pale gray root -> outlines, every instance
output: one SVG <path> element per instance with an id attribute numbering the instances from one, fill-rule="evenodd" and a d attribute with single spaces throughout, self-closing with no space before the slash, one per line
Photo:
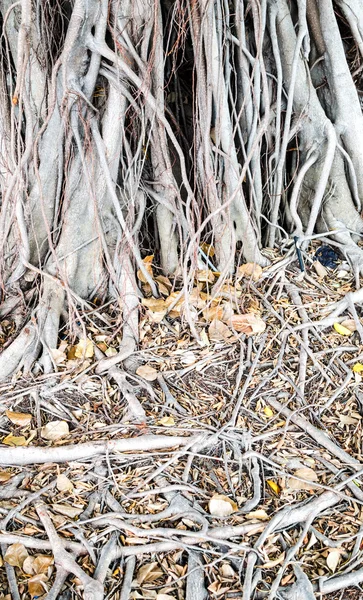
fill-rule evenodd
<path id="1" fill-rule="evenodd" d="M 28 356 L 33 356 L 34 348 L 37 343 L 37 333 L 36 329 L 32 323 L 27 324 L 21 332 L 11 344 L 0 355 L 0 378 L 5 379 L 11 375 L 17 370 L 21 368 Z"/>
<path id="2" fill-rule="evenodd" d="M 284 600 L 315 600 L 315 596 L 312 584 L 308 578 L 299 565 L 293 563 L 293 567 L 296 579 L 294 584 L 288 588 L 281 588 L 279 592 Z"/>
<path id="3" fill-rule="evenodd" d="M 114 452 L 145 451 L 189 445 L 193 442 L 193 438 L 173 436 L 146 435 L 138 438 L 123 439 L 63 446 L 62 449 L 55 447 L 39 447 L 33 446 L 26 448 L 0 448 L 0 464 L 5 465 L 22 466 L 30 464 L 43 464 L 49 462 L 61 463 L 89 458 Z"/>
<path id="4" fill-rule="evenodd" d="M 194 551 L 190 550 L 188 552 L 188 567 L 186 585 L 186 594 L 185 596 L 186 600 L 206 600 L 208 597 L 208 593 L 205 586 L 204 575 L 204 570 L 201 556 Z"/>
<path id="5" fill-rule="evenodd" d="M 134 573 L 135 570 L 136 560 L 135 556 L 130 556 L 125 559 L 125 564 L 123 581 L 121 590 L 119 600 L 129 600 Z"/>
<path id="6" fill-rule="evenodd" d="M 60 567 L 62 571 L 66 570 L 70 573 L 74 574 L 82 583 L 84 590 L 84 596 L 85 600 L 103 600 L 104 596 L 104 589 L 101 582 L 89 576 L 77 563 L 75 559 L 65 548 L 54 526 L 46 508 L 42 503 L 35 508 L 42 523 L 51 544 L 55 565 Z"/>
<path id="7" fill-rule="evenodd" d="M 298 211 L 304 227 L 311 231 L 317 216 L 317 227 L 319 231 L 337 229 L 343 232 L 335 235 L 336 239 L 343 242 L 349 259 L 361 268 L 363 264 L 363 253 L 353 240 L 351 232 L 359 234 L 363 231 L 363 222 L 354 205 L 346 174 L 343 157 L 336 145 L 343 134 L 336 123 L 334 129 L 323 108 L 307 73 L 306 67 L 301 56 L 296 65 L 297 73 L 294 91 L 294 108 L 300 120 L 300 161 L 303 165 L 314 147 L 321 155 L 305 174 L 300 196 Z M 292 76 L 291 65 L 295 50 L 296 38 L 289 8 L 285 0 L 278 0 L 277 30 L 283 70 L 284 80 L 288 86 Z M 354 148 L 359 158 L 361 143 L 360 139 L 356 139 Z M 349 122 L 349 127 L 354 127 L 354 119 Z M 345 113 L 344 117 L 347 121 L 350 117 Z M 356 95 L 354 106 L 358 100 Z"/>

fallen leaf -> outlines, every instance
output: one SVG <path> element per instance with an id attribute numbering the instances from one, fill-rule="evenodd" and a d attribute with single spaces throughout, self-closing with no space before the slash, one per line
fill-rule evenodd
<path id="1" fill-rule="evenodd" d="M 316 544 L 318 540 L 317 540 L 316 536 L 312 533 L 309 541 L 306 547 L 306 550 L 309 550 L 312 546 Z"/>
<path id="2" fill-rule="evenodd" d="M 246 514 L 246 518 L 251 519 L 255 519 L 263 521 L 270 519 L 267 513 L 264 509 L 259 509 L 255 511 L 253 511 L 251 512 Z"/>
<path id="3" fill-rule="evenodd" d="M 33 568 L 36 574 L 47 573 L 49 566 L 51 566 L 54 562 L 54 560 L 53 556 L 47 555 L 37 555 L 34 560 L 33 563 Z"/>
<path id="4" fill-rule="evenodd" d="M 278 558 L 274 560 L 270 561 L 267 562 L 260 566 L 261 569 L 270 569 L 280 564 L 284 561 L 285 557 L 285 552 L 282 552 Z"/>
<path id="5" fill-rule="evenodd" d="M 113 347 L 108 347 L 105 351 L 105 355 L 109 357 L 114 356 L 118 353 L 117 349 Z"/>
<path id="6" fill-rule="evenodd" d="M 153 562 L 144 565 L 138 570 L 136 578 L 138 583 L 141 584 L 147 581 L 149 582 L 153 581 L 157 579 L 163 575 L 163 573 L 158 566 L 158 562 Z"/>
<path id="7" fill-rule="evenodd" d="M 184 365 L 188 366 L 194 364 L 197 360 L 197 358 L 195 354 L 191 351 L 185 351 L 181 357 L 180 358 L 180 362 Z"/>
<path id="8" fill-rule="evenodd" d="M 327 565 L 329 568 L 333 573 L 335 572 L 341 557 L 341 551 L 338 547 L 334 549 L 330 550 L 326 560 Z"/>
<path id="9" fill-rule="evenodd" d="M 356 363 L 353 367 L 353 371 L 356 373 L 362 373 L 363 371 L 363 364 L 358 362 L 359 363 Z"/>
<path id="10" fill-rule="evenodd" d="M 215 254 L 215 250 L 213 246 L 205 242 L 200 243 L 200 247 L 205 254 L 210 257 L 213 257 Z"/>
<path id="11" fill-rule="evenodd" d="M 222 564 L 219 570 L 220 575 L 225 578 L 230 578 L 228 579 L 235 577 L 236 574 L 233 568 L 228 564 Z"/>
<path id="12" fill-rule="evenodd" d="M 167 427 L 174 426 L 175 424 L 174 418 L 170 416 L 166 416 L 164 417 L 158 421 L 158 424 Z"/>
<path id="13" fill-rule="evenodd" d="M 214 494 L 209 503 L 209 511 L 211 515 L 221 517 L 229 516 L 230 515 L 238 510 L 237 504 L 232 500 L 226 496 L 221 494 Z"/>
<path id="14" fill-rule="evenodd" d="M 69 427 L 67 421 L 61 421 L 55 420 L 57 421 L 52 421 L 46 424 L 41 430 L 41 438 L 51 441 L 56 441 L 68 435 L 69 433 Z"/>
<path id="15" fill-rule="evenodd" d="M 28 556 L 27 550 L 23 544 L 19 543 L 16 543 L 9 546 L 6 551 L 4 557 L 4 561 L 8 563 L 9 565 L 22 568 L 23 564 L 25 560 Z"/>
<path id="16" fill-rule="evenodd" d="M 268 406 L 265 406 L 264 409 L 264 414 L 268 417 L 272 417 L 274 414 L 273 410 Z"/>
<path id="17" fill-rule="evenodd" d="M 155 255 L 149 255 L 144 258 L 142 262 L 143 262 L 146 272 L 151 276 L 149 277 L 153 278 L 153 274 L 152 263 L 154 256 Z M 147 280 L 145 276 L 141 270 L 137 270 L 137 276 L 139 280 L 143 283 L 147 284 Z"/>
<path id="18" fill-rule="evenodd" d="M 319 278 L 323 279 L 328 273 L 327 269 L 325 268 L 319 260 L 315 260 L 313 264 L 316 272 L 319 277 Z"/>
<path id="19" fill-rule="evenodd" d="M 8 481 L 12 476 L 12 474 L 8 472 L 4 471 L 0 471 L 0 483 L 4 483 Z"/>
<path id="20" fill-rule="evenodd" d="M 136 370 L 136 374 L 148 381 L 154 381 L 157 377 L 158 373 L 156 369 L 148 365 L 142 365 Z"/>
<path id="21" fill-rule="evenodd" d="M 230 328 L 224 323 L 218 319 L 214 319 L 209 326 L 208 331 L 209 339 L 213 341 L 223 341 L 229 343 L 237 340 Z"/>
<path id="22" fill-rule="evenodd" d="M 360 421 L 359 420 L 348 415 L 344 415 L 340 414 L 339 417 L 339 421 L 342 426 L 347 425 L 358 425 L 356 424 Z"/>
<path id="23" fill-rule="evenodd" d="M 67 358 L 67 356 L 65 352 L 59 349 L 55 348 L 50 348 L 49 350 L 51 354 L 53 360 L 56 365 L 58 366 L 66 362 Z"/>
<path id="24" fill-rule="evenodd" d="M 254 335 L 261 333 L 266 329 L 266 325 L 264 321 L 259 317 L 252 313 L 248 313 L 243 315 L 234 314 L 231 319 L 231 324 L 234 329 L 238 332 L 242 332 L 249 336 Z"/>
<path id="25" fill-rule="evenodd" d="M 74 486 L 67 476 L 63 474 L 59 474 L 57 477 L 57 481 L 56 485 L 58 490 L 62 492 L 65 491 L 70 492 L 72 491 Z"/>
<path id="26" fill-rule="evenodd" d="M 93 356 L 94 352 L 93 341 L 88 338 L 81 338 L 78 343 L 74 348 L 74 353 L 76 358 L 90 358 Z"/>
<path id="27" fill-rule="evenodd" d="M 74 518 L 78 516 L 82 513 L 84 509 L 83 508 L 71 506 L 67 504 L 62 504 L 58 503 L 52 505 L 53 510 L 58 513 L 65 516 L 72 518 Z"/>
<path id="28" fill-rule="evenodd" d="M 335 322 L 333 326 L 336 332 L 341 335 L 344 336 L 348 336 L 352 335 L 352 331 L 346 327 L 345 328 L 342 324 Z"/>
<path id="29" fill-rule="evenodd" d="M 28 591 L 31 597 L 34 598 L 41 596 L 48 592 L 48 588 L 44 583 L 48 581 L 48 577 L 45 574 L 42 573 L 35 575 L 27 581 L 28 585 Z"/>
<path id="30" fill-rule="evenodd" d="M 214 283 L 215 279 L 215 275 L 214 274 L 211 270 L 207 269 L 202 269 L 197 271 L 196 278 L 198 282 L 210 283 L 210 284 Z"/>
<path id="31" fill-rule="evenodd" d="M 11 446 L 25 446 L 27 442 L 25 437 L 23 436 L 15 436 L 12 434 L 8 434 L 2 441 L 2 443 Z"/>
<path id="32" fill-rule="evenodd" d="M 238 267 L 237 274 L 243 277 L 247 277 L 252 279 L 254 281 L 258 281 L 260 278 L 263 272 L 261 266 L 255 263 L 248 263 L 241 265 Z"/>
<path id="33" fill-rule="evenodd" d="M 208 335 L 205 329 L 202 329 L 200 333 L 201 345 L 201 346 L 205 347 L 209 347 L 210 345 L 210 341 L 208 337 Z"/>
<path id="34" fill-rule="evenodd" d="M 271 490 L 277 495 L 278 495 L 281 493 L 281 489 L 277 482 L 276 482 L 273 480 L 266 480 L 267 483 Z"/>
<path id="35" fill-rule="evenodd" d="M 156 599 L 157 600 L 175 600 L 175 597 L 167 594 L 159 593 L 161 594 L 157 594 Z"/>
<path id="36" fill-rule="evenodd" d="M 27 574 L 28 575 L 34 575 L 35 573 L 35 571 L 33 565 L 35 558 L 34 556 L 27 556 L 24 561 L 22 567 L 23 572 Z"/>
<path id="37" fill-rule="evenodd" d="M 5 413 L 7 417 L 12 423 L 21 427 L 23 427 L 29 425 L 32 419 L 32 415 L 28 413 L 15 412 L 8 410 Z"/>
<path id="38" fill-rule="evenodd" d="M 356 323 L 354 319 L 347 319 L 343 321 L 342 320 L 341 325 L 344 327 L 348 329 L 352 332 L 355 332 L 357 329 Z"/>
<path id="39" fill-rule="evenodd" d="M 288 478 L 286 482 L 286 487 L 293 490 L 310 490 L 314 489 L 313 481 L 314 482 L 318 481 L 318 477 L 315 471 L 308 467 L 304 467 L 294 471 L 294 475 L 306 481 L 300 481 L 297 479 Z"/>

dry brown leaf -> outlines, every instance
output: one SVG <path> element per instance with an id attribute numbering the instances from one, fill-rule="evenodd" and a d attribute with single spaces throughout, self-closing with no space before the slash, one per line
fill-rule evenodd
<path id="1" fill-rule="evenodd" d="M 209 511 L 211 515 L 221 517 L 228 516 L 238 510 L 237 504 L 232 500 L 226 496 L 222 494 L 214 494 L 209 503 Z"/>
<path id="2" fill-rule="evenodd" d="M 157 424 L 167 427 L 170 427 L 175 425 L 175 421 L 173 417 L 171 416 L 166 416 L 159 420 Z"/>
<path id="3" fill-rule="evenodd" d="M 220 575 L 225 578 L 234 578 L 236 574 L 233 568 L 228 564 L 222 564 L 219 570 Z"/>
<path id="4" fill-rule="evenodd" d="M 12 476 L 12 474 L 8 472 L 4 471 L 0 471 L 0 483 L 4 483 L 8 481 Z"/>
<path id="5" fill-rule="evenodd" d="M 32 419 L 32 415 L 28 413 L 15 412 L 8 410 L 5 413 L 8 419 L 14 424 L 18 426 L 23 427 L 29 425 Z"/>
<path id="6" fill-rule="evenodd" d="M 65 516 L 72 518 L 74 518 L 78 516 L 82 513 L 84 509 L 82 508 L 73 506 L 66 504 L 57 503 L 52 505 L 53 510 L 58 513 Z"/>
<path id="7" fill-rule="evenodd" d="M 154 381 L 157 377 L 158 373 L 157 370 L 149 365 L 142 365 L 136 370 L 136 374 L 148 381 Z"/>
<path id="8" fill-rule="evenodd" d="M 34 575 L 35 573 L 35 571 L 33 565 L 35 558 L 34 556 L 26 556 L 28 557 L 24 560 L 22 568 L 23 572 L 27 574 L 28 575 Z"/>
<path id="9" fill-rule="evenodd" d="M 57 477 L 57 481 L 56 485 L 58 490 L 62 492 L 67 491 L 67 492 L 71 492 L 72 491 L 74 486 L 67 476 L 63 474 L 59 474 Z"/>
<path id="10" fill-rule="evenodd" d="M 282 552 L 278 558 L 274 560 L 264 563 L 260 568 L 265 569 L 270 569 L 280 564 L 284 561 L 285 557 L 285 552 Z"/>
<path id="11" fill-rule="evenodd" d="M 231 320 L 231 324 L 234 329 L 238 332 L 242 332 L 249 336 L 254 335 L 261 333 L 266 329 L 266 325 L 264 321 L 259 317 L 252 313 L 249 313 L 241 315 L 236 314 L 232 316 Z"/>
<path id="12" fill-rule="evenodd" d="M 255 519 L 263 521 L 270 519 L 267 513 L 264 509 L 259 509 L 255 511 L 253 511 L 251 512 L 246 514 L 246 518 L 249 519 Z"/>
<path id="13" fill-rule="evenodd" d="M 215 282 L 215 276 L 211 270 L 207 269 L 202 269 L 197 271 L 196 278 L 198 282 L 202 282 L 205 283 L 207 282 L 211 284 Z"/>
<path id="14" fill-rule="evenodd" d="M 339 414 L 339 419 L 340 425 L 344 426 L 345 425 L 358 425 L 356 424 L 360 421 L 359 420 L 348 415 L 345 415 Z"/>
<path id="15" fill-rule="evenodd" d="M 23 436 L 15 436 L 12 434 L 8 434 L 2 441 L 2 443 L 11 446 L 24 446 L 28 443 L 27 442 L 26 438 Z"/>
<path id="16" fill-rule="evenodd" d="M 67 421 L 63 421 L 55 420 L 57 421 L 52 421 L 46 424 L 41 430 L 41 438 L 51 441 L 56 441 L 68 435 L 69 433 L 69 427 Z"/>
<path id="17" fill-rule="evenodd" d="M 327 565 L 332 572 L 334 573 L 336 570 L 340 560 L 341 554 L 341 549 L 337 548 L 333 548 L 335 549 L 330 550 L 326 560 Z"/>
<path id="18" fill-rule="evenodd" d="M 157 562 L 152 562 L 141 566 L 137 573 L 136 579 L 139 584 L 141 584 L 145 582 L 149 582 L 153 581 L 157 579 L 163 575 L 163 573 L 160 569 Z"/>
<path id="19" fill-rule="evenodd" d="M 49 350 L 51 354 L 52 358 L 54 362 L 57 366 L 61 365 L 66 362 L 67 358 L 67 354 L 63 351 L 59 349 L 55 348 L 50 348 Z"/>
<path id="20" fill-rule="evenodd" d="M 237 275 L 248 278 L 250 278 L 254 281 L 258 281 L 260 278 L 263 272 L 261 266 L 255 263 L 247 263 L 239 266 L 237 271 Z"/>
<path id="21" fill-rule="evenodd" d="M 48 581 L 48 577 L 45 574 L 41 573 L 34 576 L 28 580 L 28 591 L 32 599 L 33 598 L 41 596 L 45 596 L 43 595 L 48 592 L 48 587 L 44 584 Z"/>
<path id="22" fill-rule="evenodd" d="M 155 255 L 150 255 L 145 257 L 142 261 L 145 267 L 146 272 L 153 278 L 153 274 L 152 263 L 154 256 Z M 147 280 L 145 276 L 141 270 L 138 270 L 137 273 L 138 280 L 145 284 L 147 283 Z"/>
<path id="23" fill-rule="evenodd" d="M 347 319 L 343 321 L 342 320 L 341 325 L 344 327 L 348 329 L 352 332 L 355 332 L 357 329 L 356 323 L 355 323 L 354 319 Z"/>
<path id="24" fill-rule="evenodd" d="M 235 342 L 236 338 L 233 333 L 227 325 L 218 319 L 214 319 L 209 326 L 208 331 L 209 339 L 213 341 L 223 341 L 227 343 Z"/>
<path id="25" fill-rule="evenodd" d="M 175 600 L 175 596 L 173 596 L 166 594 L 160 593 L 159 595 L 158 593 L 155 600 Z"/>
<path id="26" fill-rule="evenodd" d="M 294 471 L 294 475 L 306 481 L 300 481 L 297 479 L 288 478 L 286 482 L 286 487 L 293 490 L 310 490 L 314 489 L 313 481 L 314 482 L 318 481 L 318 477 L 315 471 L 308 467 L 304 467 Z"/>
<path id="27" fill-rule="evenodd" d="M 320 261 L 316 260 L 313 264 L 316 272 L 319 278 L 322 279 L 328 274 L 328 272 L 326 268 L 324 267 Z"/>
<path id="28" fill-rule="evenodd" d="M 9 565 L 22 568 L 23 564 L 25 560 L 28 556 L 28 552 L 24 545 L 20 543 L 16 543 L 9 546 L 6 551 L 4 557 L 4 561 L 8 563 Z"/>
<path id="29" fill-rule="evenodd" d="M 37 574 L 46 573 L 48 572 L 48 568 L 54 563 L 54 559 L 53 556 L 45 555 L 37 555 L 34 560 L 33 563 L 33 568 L 35 573 Z"/>

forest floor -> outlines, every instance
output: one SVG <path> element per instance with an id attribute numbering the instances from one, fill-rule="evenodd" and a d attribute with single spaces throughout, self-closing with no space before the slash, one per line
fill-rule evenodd
<path id="1" fill-rule="evenodd" d="M 363 330 L 360 305 L 353 302 L 360 283 L 342 262 L 324 270 L 312 260 L 316 247 L 306 258 L 306 271 L 302 274 L 294 254 L 288 260 L 271 254 L 272 266 L 264 270 L 242 266 L 234 280 L 225 282 L 213 296 L 214 274 L 202 270 L 189 296 L 189 313 L 196 325 L 201 340 L 193 339 L 185 317 L 185 304 L 165 277 L 157 277 L 161 299 L 146 298 L 141 310 L 139 350 L 119 372 L 119 379 L 96 373 L 98 350 L 110 357 L 116 353 L 123 332 L 118 307 L 110 303 L 106 309 L 87 312 L 83 327 L 75 320 L 71 330 L 63 329 L 58 348 L 51 351 L 58 371 L 51 376 L 25 377 L 20 373 L 0 386 L 0 543 L 1 547 L 0 598 L 88 598 L 178 600 L 273 598 L 323 598 L 328 593 L 331 600 L 362 600 L 363 516 L 363 460 L 362 437 L 363 401 Z M 13 336 L 14 325 L 10 319 L 2 321 L 2 345 Z M 296 596 L 286 595 L 295 581 L 302 586 Z"/>

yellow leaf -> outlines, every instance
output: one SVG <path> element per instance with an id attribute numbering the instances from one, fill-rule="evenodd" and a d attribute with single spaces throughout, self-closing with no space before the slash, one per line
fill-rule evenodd
<path id="1" fill-rule="evenodd" d="M 221 494 L 214 494 L 209 503 L 209 511 L 211 515 L 221 517 L 228 516 L 237 511 L 238 509 L 237 503 L 226 496 Z"/>
<path id="2" fill-rule="evenodd" d="M 27 413 L 15 412 L 8 410 L 7 410 L 5 414 L 12 423 L 21 427 L 29 425 L 32 419 L 32 415 Z"/>
<path id="3" fill-rule="evenodd" d="M 11 434 L 8 434 L 2 441 L 2 443 L 11 446 L 25 446 L 27 442 L 25 437 L 23 436 L 15 436 Z"/>
<path id="4" fill-rule="evenodd" d="M 342 324 L 335 322 L 333 326 L 336 332 L 341 335 L 344 336 L 348 336 L 352 335 L 352 331 L 346 327 L 345 328 Z"/>
<path id="5" fill-rule="evenodd" d="M 4 557 L 4 561 L 8 563 L 9 565 L 18 567 L 22 568 L 24 561 L 28 557 L 28 553 L 24 545 L 20 543 L 16 543 L 9 546 L 6 551 Z"/>
<path id="6" fill-rule="evenodd" d="M 90 358 L 93 356 L 94 352 L 93 344 L 92 340 L 91 340 L 87 338 L 82 338 L 75 347 L 75 351 L 74 351 L 76 359 L 77 358 Z"/>
<path id="7" fill-rule="evenodd" d="M 353 371 L 356 373 L 362 373 L 363 371 L 363 364 L 358 362 L 359 363 L 356 363 L 353 367 Z"/>
<path id="8" fill-rule="evenodd" d="M 157 377 L 158 373 L 155 368 L 152 367 L 148 365 L 142 365 L 136 370 L 136 374 L 148 381 L 154 381 Z"/>
<path id="9" fill-rule="evenodd" d="M 277 495 L 279 495 L 281 491 L 281 489 L 279 485 L 273 480 L 266 480 L 267 483 L 271 490 Z"/>
<path id="10" fill-rule="evenodd" d="M 158 421 L 158 424 L 167 427 L 174 426 L 175 424 L 174 418 L 170 416 L 165 416 L 167 417 L 164 417 Z"/>
<path id="11" fill-rule="evenodd" d="M 265 406 L 264 408 L 264 412 L 267 417 L 272 417 L 274 414 L 273 410 L 268 406 Z"/>

